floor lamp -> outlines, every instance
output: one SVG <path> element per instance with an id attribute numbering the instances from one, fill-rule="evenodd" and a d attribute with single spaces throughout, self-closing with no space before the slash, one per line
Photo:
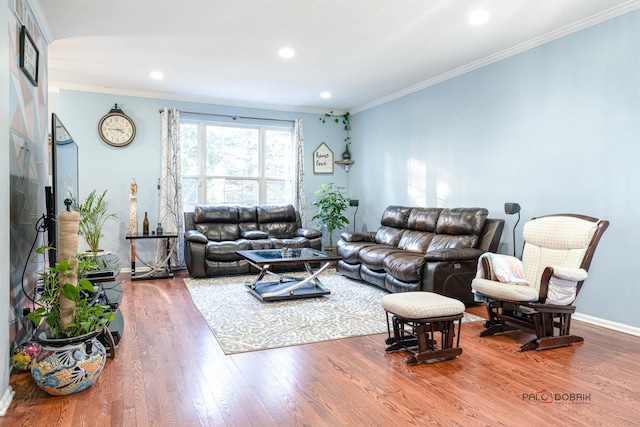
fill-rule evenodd
<path id="1" fill-rule="evenodd" d="M 504 206 L 505 213 L 509 215 L 515 214 L 517 213 L 518 214 L 518 218 L 514 226 L 512 231 L 513 239 L 513 252 L 514 258 L 516 255 L 516 247 L 515 236 L 516 228 L 520 220 L 520 212 L 521 208 L 519 204 L 517 203 L 505 203 Z"/>
<path id="2" fill-rule="evenodd" d="M 359 204 L 359 200 L 357 199 L 350 199 L 349 204 L 351 206 L 356 208 L 353 217 L 353 229 L 355 233 L 356 231 L 356 216 L 358 209 Z"/>

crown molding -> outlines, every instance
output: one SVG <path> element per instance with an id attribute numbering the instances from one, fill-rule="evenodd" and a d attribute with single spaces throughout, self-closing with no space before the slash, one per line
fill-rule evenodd
<path id="1" fill-rule="evenodd" d="M 225 99 L 193 96 L 162 92 L 123 89 L 59 82 L 49 82 L 49 92 L 54 93 L 59 93 L 60 89 L 125 96 L 168 100 L 175 101 L 199 103 L 248 108 L 314 114 L 325 114 L 328 109 L 323 109 L 304 107 L 297 107 L 254 103 Z"/>
<path id="2" fill-rule="evenodd" d="M 638 9 L 640 9 L 640 0 L 632 0 L 625 3 L 546 34 L 524 42 L 479 60 L 460 67 L 440 75 L 373 101 L 350 110 L 352 115 L 392 101 L 459 76 L 486 66 L 558 39 L 617 17 Z"/>

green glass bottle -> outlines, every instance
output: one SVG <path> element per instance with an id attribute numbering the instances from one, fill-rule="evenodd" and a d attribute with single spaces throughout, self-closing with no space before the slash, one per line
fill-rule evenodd
<path id="1" fill-rule="evenodd" d="M 149 235 L 149 222 L 147 214 L 147 212 L 145 212 L 145 214 L 143 222 L 143 235 Z"/>

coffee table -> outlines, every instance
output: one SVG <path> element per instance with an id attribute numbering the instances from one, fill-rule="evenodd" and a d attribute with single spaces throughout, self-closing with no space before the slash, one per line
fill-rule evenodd
<path id="1" fill-rule="evenodd" d="M 325 288 L 318 277 L 325 270 L 330 267 L 332 263 L 341 259 L 339 256 L 308 248 L 290 249 L 245 250 L 235 252 L 246 259 L 253 266 L 261 271 L 253 282 L 245 284 L 253 295 L 264 302 L 294 299 L 318 297 L 330 294 L 329 290 Z M 271 270 L 273 265 L 294 264 L 300 264 L 304 264 L 308 276 L 303 278 L 292 277 L 276 273 Z M 277 281 L 262 281 L 266 274 L 276 277 Z M 319 263 L 320 267 L 314 271 L 311 265 Z"/>

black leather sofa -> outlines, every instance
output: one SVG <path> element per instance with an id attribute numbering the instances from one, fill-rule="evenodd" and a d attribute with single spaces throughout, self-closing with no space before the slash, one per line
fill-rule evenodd
<path id="1" fill-rule="evenodd" d="M 245 259 L 235 253 L 240 250 L 247 250 L 281 248 L 285 246 L 292 248 L 310 247 L 316 249 L 321 249 L 321 231 L 308 228 L 302 228 L 299 214 L 291 204 L 283 206 L 258 206 L 252 207 L 230 206 L 196 206 L 193 212 L 185 212 L 185 257 L 189 274 L 193 277 L 203 277 L 219 275 L 248 273 L 255 270 Z"/>
<path id="2" fill-rule="evenodd" d="M 488 218 L 488 210 L 483 208 L 431 208 L 388 206 L 382 215 L 381 224 L 377 231 L 368 233 L 344 232 L 337 244 L 337 252 L 343 259 L 337 263 L 337 271 L 348 277 L 367 282 L 392 292 L 414 291 L 418 290 L 434 292 L 457 299 L 468 305 L 474 304 L 471 283 L 476 274 L 478 257 L 485 252 L 497 252 L 505 220 Z"/>

